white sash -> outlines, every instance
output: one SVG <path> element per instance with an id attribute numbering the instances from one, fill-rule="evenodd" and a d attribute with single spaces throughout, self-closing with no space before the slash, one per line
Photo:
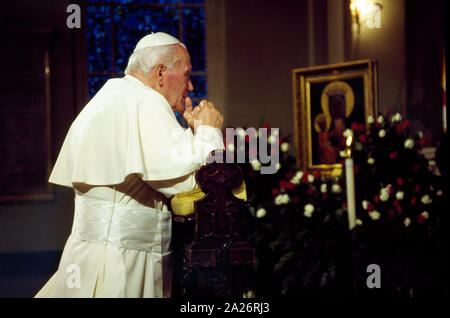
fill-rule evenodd
<path id="1" fill-rule="evenodd" d="M 138 207 L 84 197 L 77 195 L 75 199 L 75 213 L 72 231 L 73 237 L 82 240 L 102 244 L 149 252 L 164 254 L 170 252 L 171 228 L 171 213 L 167 211 L 160 211 L 153 208 L 142 206 Z"/>

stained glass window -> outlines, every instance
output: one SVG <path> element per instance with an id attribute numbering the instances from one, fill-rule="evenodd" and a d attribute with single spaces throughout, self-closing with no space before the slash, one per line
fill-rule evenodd
<path id="1" fill-rule="evenodd" d="M 139 39 L 152 32 L 166 32 L 176 37 L 185 44 L 191 54 L 192 73 L 191 78 L 195 90 L 189 94 L 195 103 L 207 97 L 206 70 L 205 15 L 204 0 L 86 0 L 87 40 L 89 82 L 89 98 L 93 97 L 106 81 L 110 78 L 123 76 L 129 57 Z"/>

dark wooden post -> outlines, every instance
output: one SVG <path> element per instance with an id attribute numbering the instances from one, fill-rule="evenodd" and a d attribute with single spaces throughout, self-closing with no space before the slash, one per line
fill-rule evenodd
<path id="1" fill-rule="evenodd" d="M 242 278 L 243 269 L 254 264 L 255 258 L 254 250 L 247 240 L 246 221 L 247 206 L 245 201 L 234 196 L 231 191 L 241 185 L 243 178 L 242 170 L 236 165 L 232 164 L 212 162 L 199 169 L 196 174 L 197 182 L 206 195 L 194 203 L 195 213 L 195 219 L 174 217 L 174 225 L 175 249 L 178 249 L 178 256 L 175 260 L 176 262 L 174 278 L 174 296 L 227 297 L 241 297 L 243 293 Z M 222 153 L 224 159 L 225 153 Z M 178 230 L 182 232 L 175 233 Z"/>

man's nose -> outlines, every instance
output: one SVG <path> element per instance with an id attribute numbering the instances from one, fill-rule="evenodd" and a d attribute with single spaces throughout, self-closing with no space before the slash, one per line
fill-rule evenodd
<path id="1" fill-rule="evenodd" d="M 187 88 L 189 92 L 192 92 L 194 89 L 194 87 L 191 80 L 189 79 Z"/>

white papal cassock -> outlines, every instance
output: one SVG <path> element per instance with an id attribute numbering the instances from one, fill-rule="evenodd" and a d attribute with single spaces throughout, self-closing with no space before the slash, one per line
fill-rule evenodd
<path id="1" fill-rule="evenodd" d="M 217 129 L 209 126 L 200 126 L 193 135 L 190 129 L 182 130 L 169 104 L 163 96 L 130 75 L 121 78 L 109 80 L 78 115 L 69 130 L 49 180 L 52 183 L 73 188 L 75 195 L 75 212 L 72 230 L 64 249 L 57 271 L 35 297 L 170 297 L 172 280 L 171 249 L 171 215 L 166 200 L 176 193 L 190 191 L 196 187 L 194 173 L 205 161 L 210 151 L 224 148 L 221 132 Z"/>

